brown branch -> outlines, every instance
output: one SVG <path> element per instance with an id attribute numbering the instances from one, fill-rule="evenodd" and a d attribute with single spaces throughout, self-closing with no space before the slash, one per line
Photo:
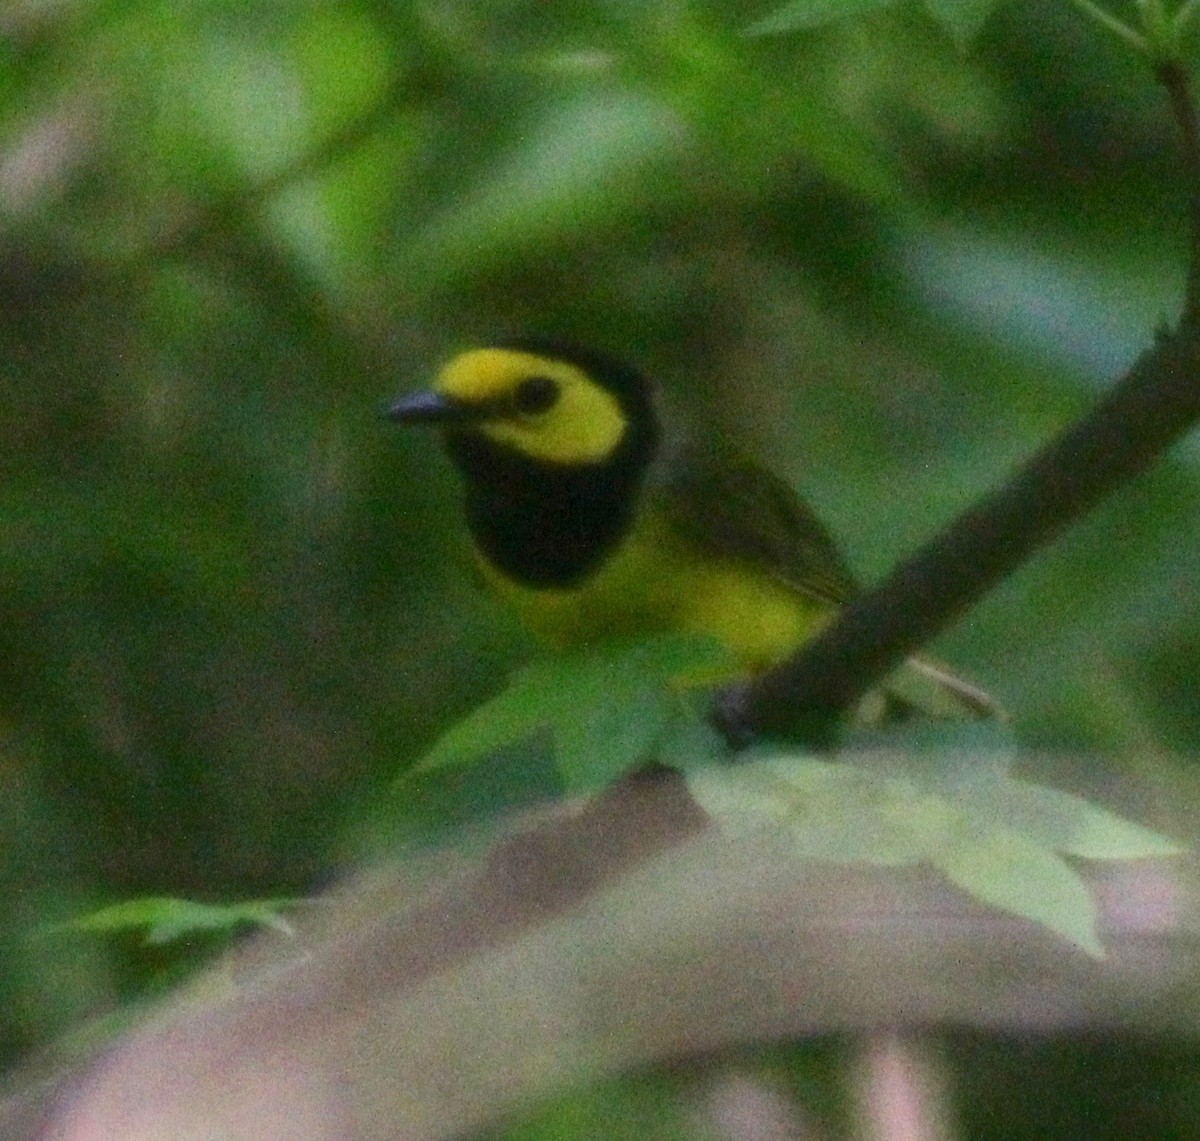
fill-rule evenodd
<path id="1" fill-rule="evenodd" d="M 38 1141 L 144 1141 L 205 1136 L 286 1137 L 304 1141 L 459 1137 L 584 1077 L 593 1081 L 648 1065 L 717 1056 L 748 1044 L 874 1028 L 896 1032 L 950 1026 L 1034 1036 L 1075 1032 L 1195 1037 L 1200 1026 L 1200 867 L 1180 859 L 1090 867 L 1107 957 L 1097 961 L 1028 922 L 975 903 L 920 869 L 842 868 L 792 857 L 774 835 L 728 838 L 701 823 L 681 780 L 627 781 L 580 815 L 569 805 L 482 856 L 469 839 L 420 871 L 401 869 L 356 885 L 310 915 L 327 926 L 291 946 L 266 937 L 58 1086 Z M 1092 792 L 1113 777 L 1092 771 Z"/>
<path id="2" fill-rule="evenodd" d="M 1162 64 L 1156 74 L 1166 88 L 1180 130 L 1191 199 L 1188 283 L 1180 325 L 1149 349 L 1093 411 L 1050 443 L 1007 483 L 970 508 L 892 572 L 882 584 L 854 600 L 820 636 L 738 696 L 732 718 L 740 728 L 771 734 L 810 730 L 844 713 L 901 661 L 944 630 L 1004 578 L 1098 502 L 1142 472 L 1200 419 L 1200 128 L 1186 72 L 1177 64 Z"/>
<path id="3" fill-rule="evenodd" d="M 845 710 L 908 655 L 933 638 L 1036 551 L 1101 499 L 1141 472 L 1200 418 L 1200 330 L 1182 327 L 1142 356 L 1121 383 L 1089 414 L 1039 453 L 1012 480 L 966 511 L 896 569 L 878 587 L 862 595 L 800 653 L 747 688 L 740 715 L 761 733 L 784 732 Z"/>

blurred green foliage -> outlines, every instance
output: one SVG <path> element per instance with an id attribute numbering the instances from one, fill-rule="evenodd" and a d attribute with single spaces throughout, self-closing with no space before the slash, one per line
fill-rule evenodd
<path id="1" fill-rule="evenodd" d="M 519 632 L 478 593 L 465 556 L 453 481 L 433 442 L 395 433 L 378 415 L 391 395 L 422 383 L 447 352 L 498 332 L 544 331 L 599 345 L 637 361 L 661 381 L 678 415 L 736 439 L 779 469 L 820 507 L 869 581 L 1084 408 L 1176 313 L 1182 289 L 1184 209 L 1170 117 L 1145 65 L 1062 2 L 1019 0 L 997 6 L 966 49 L 930 14 L 953 7 L 966 34 L 972 5 L 865 5 L 865 16 L 774 36 L 745 34 L 779 5 L 667 0 L 337 0 L 9 0 L 0 10 L 0 818 L 4 889 L 0 896 L 0 1056 L 12 1058 L 141 986 L 122 948 L 28 939 L 29 932 L 96 904 L 170 892 L 216 900 L 302 892 L 332 874 L 378 824 L 402 832 L 463 797 L 482 810 L 518 795 L 512 773 L 396 799 L 388 785 L 529 651 Z M 1149 759 L 1200 747 L 1199 453 L 1191 440 L 1000 588 L 937 647 L 1012 709 L 1021 741 Z"/>

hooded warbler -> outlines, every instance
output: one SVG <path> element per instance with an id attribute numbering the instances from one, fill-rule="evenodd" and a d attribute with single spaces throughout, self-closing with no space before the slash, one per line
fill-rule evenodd
<path id="1" fill-rule="evenodd" d="M 858 588 L 825 526 L 782 480 L 763 467 L 712 448 L 665 441 L 650 385 L 637 370 L 605 354 L 534 336 L 463 352 L 444 366 L 430 389 L 399 398 L 388 414 L 398 423 L 439 427 L 451 460 L 465 479 L 465 518 L 483 574 L 538 638 L 558 647 L 580 647 L 606 639 L 674 632 L 709 634 L 725 645 L 745 677 L 769 669 L 814 634 Z M 858 715 L 869 720 L 916 709 L 938 717 L 986 717 L 997 712 L 987 695 L 940 667 L 916 657 L 897 670 Z"/>

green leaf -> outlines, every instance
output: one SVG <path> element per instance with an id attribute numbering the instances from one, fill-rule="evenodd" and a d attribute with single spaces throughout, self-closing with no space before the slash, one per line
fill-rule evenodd
<path id="1" fill-rule="evenodd" d="M 584 654 L 562 664 L 573 674 L 565 705 L 554 706 L 558 715 L 552 726 L 556 763 L 568 792 L 601 786 L 649 759 L 673 719 L 687 713 L 672 685 L 681 676 L 719 672 L 729 666 L 728 652 L 712 639 L 667 634 L 625 645 L 613 645 L 600 652 Z"/>
<path id="2" fill-rule="evenodd" d="M 947 33 L 960 49 L 965 48 L 976 38 L 993 9 L 997 6 L 998 0 L 925 0 L 926 11 Z"/>
<path id="3" fill-rule="evenodd" d="M 923 857 L 943 814 L 936 799 L 924 796 L 910 780 L 892 777 L 858 766 L 791 756 L 776 756 L 734 766 L 715 766 L 688 774 L 688 789 L 706 812 L 724 831 L 740 836 L 766 827 L 783 828 L 793 854 L 826 862 L 896 865 L 916 862 Z"/>
<path id="4" fill-rule="evenodd" d="M 157 945 L 202 934 L 218 932 L 228 933 L 245 924 L 268 927 L 291 937 L 295 931 L 279 912 L 299 901 L 282 899 L 221 904 L 212 904 L 170 897 L 144 897 L 107 906 L 46 929 L 46 933 L 76 932 L 99 933 L 124 933 L 144 930 L 146 944 Z"/>
<path id="5" fill-rule="evenodd" d="M 685 635 L 666 635 L 630 643 L 613 643 L 589 652 L 565 653 L 538 661 L 519 670 L 500 694 L 481 705 L 447 731 L 410 773 L 472 762 L 546 731 L 552 736 L 556 762 L 568 792 L 598 786 L 645 761 L 675 722 L 697 716 L 681 699 L 673 684 L 679 676 L 717 674 L 729 666 L 728 651 L 711 639 Z"/>
<path id="6" fill-rule="evenodd" d="M 567 791 L 580 790 L 608 783 L 648 757 L 662 734 L 669 718 L 669 708 L 665 693 L 650 687 L 640 687 L 624 693 L 614 694 L 612 700 L 595 702 L 577 716 L 562 721 L 556 726 L 555 759 Z"/>
<path id="7" fill-rule="evenodd" d="M 1009 779 L 1000 784 L 994 797 L 987 798 L 977 807 L 993 814 L 998 823 L 1058 852 L 1095 860 L 1122 860 L 1177 855 L 1186 850 L 1184 846 L 1165 836 L 1121 817 L 1078 796 L 1018 779 Z"/>
<path id="8" fill-rule="evenodd" d="M 898 0 L 794 0 L 752 24 L 746 29 L 746 35 L 757 36 L 776 35 L 828 25 L 841 20 L 865 16 L 879 10 L 896 6 Z"/>
<path id="9" fill-rule="evenodd" d="M 770 829 L 786 839 L 793 854 L 825 862 L 900 865 L 929 861 L 955 884 L 985 902 L 1042 924 L 1093 954 L 1101 953 L 1095 930 L 1096 906 L 1086 882 L 1062 859 L 1060 853 L 1093 859 L 1126 859 L 1172 855 L 1184 850 L 1175 842 L 1075 796 L 1010 777 L 1007 753 L 952 751 L 930 753 L 881 751 L 841 762 L 818 761 L 802 756 L 766 753 L 740 766 L 713 766 L 688 773 L 688 786 L 698 803 L 722 829 L 736 836 Z"/>
<path id="10" fill-rule="evenodd" d="M 1097 958 L 1105 954 L 1096 932 L 1097 906 L 1090 889 L 1080 876 L 1056 854 L 1025 836 L 1008 830 L 972 830 L 959 845 L 933 855 L 932 862 L 953 884 L 985 902 L 1035 922 L 1064 937 Z"/>
<path id="11" fill-rule="evenodd" d="M 402 253 L 403 270 L 426 290 L 433 284 L 450 286 L 481 271 L 489 271 L 586 230 L 614 223 L 640 208 L 639 204 L 673 180 L 661 177 L 676 164 L 687 143 L 684 122 L 668 105 L 642 91 L 601 91 L 548 112 L 525 133 L 506 160 L 489 168 L 477 187 L 455 196 L 446 209 L 416 236 Z"/>
<path id="12" fill-rule="evenodd" d="M 401 781 L 413 775 L 449 766 L 471 763 L 508 745 L 528 739 L 557 719 L 558 705 L 564 697 L 564 689 L 558 682 L 568 676 L 556 670 L 553 661 L 538 661 L 518 670 L 499 694 L 483 703 L 457 722 L 440 737 L 414 768 L 402 775 Z"/>
<path id="13" fill-rule="evenodd" d="M 659 763 L 683 773 L 711 770 L 718 762 L 728 762 L 732 751 L 726 739 L 717 731 L 708 715 L 708 706 L 696 704 L 689 700 L 690 695 L 680 695 L 675 712 L 659 742 L 656 754 Z"/>

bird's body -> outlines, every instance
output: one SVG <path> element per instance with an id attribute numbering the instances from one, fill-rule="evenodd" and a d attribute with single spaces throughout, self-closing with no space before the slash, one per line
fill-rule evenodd
<path id="1" fill-rule="evenodd" d="M 727 647 L 741 675 L 754 675 L 780 662 L 813 635 L 858 589 L 827 530 L 785 483 L 760 466 L 710 448 L 664 443 L 650 387 L 637 372 L 606 356 L 548 341 L 527 339 L 460 354 L 439 374 L 432 391 L 403 399 L 391 410 L 394 419 L 442 426 L 450 456 L 465 477 L 467 521 L 484 576 L 536 636 L 557 647 L 586 646 L 606 640 L 672 632 L 710 634 Z M 942 715 L 981 716 L 993 711 L 987 696 L 937 667 L 915 660 L 889 683 L 902 703 Z"/>
<path id="2" fill-rule="evenodd" d="M 569 585 L 552 586 L 532 585 L 501 570 L 484 554 L 479 558 L 485 576 L 500 596 L 518 612 L 529 629 L 545 641 L 558 646 L 577 646 L 598 640 L 667 632 L 711 634 L 726 646 L 746 672 L 758 672 L 778 662 L 814 632 L 834 611 L 830 601 L 797 589 L 773 574 L 748 573 L 746 560 L 715 550 L 689 534 L 689 519 L 679 509 L 676 486 L 649 482 L 643 488 L 636 516 L 622 538 L 584 577 Z"/>

